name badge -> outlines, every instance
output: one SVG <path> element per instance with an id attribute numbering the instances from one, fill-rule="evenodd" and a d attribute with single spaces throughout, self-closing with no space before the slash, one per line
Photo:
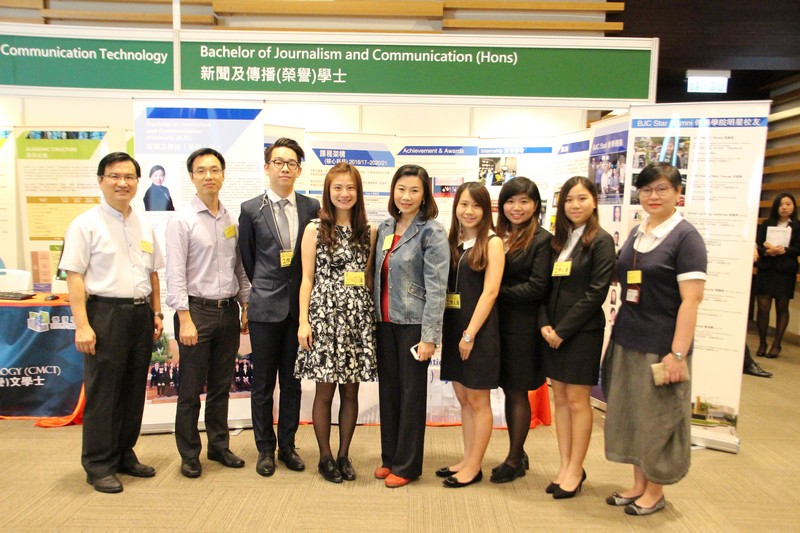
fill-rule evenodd
<path id="1" fill-rule="evenodd" d="M 392 244 L 394 239 L 394 234 L 391 234 L 386 236 L 383 242 L 381 250 L 384 251 L 391 249 Z"/>
<path id="2" fill-rule="evenodd" d="M 446 309 L 460 309 L 460 293 L 447 293 L 446 296 Z"/>
<path id="3" fill-rule="evenodd" d="M 229 227 L 225 228 L 224 233 L 225 237 L 228 239 L 235 237 L 237 233 L 236 234 L 236 229 L 235 225 L 230 225 Z"/>
<path id="4" fill-rule="evenodd" d="M 637 285 L 633 286 L 628 286 L 625 297 L 625 302 L 633 304 L 638 304 L 640 300 L 640 287 Z"/>
<path id="5" fill-rule="evenodd" d="M 142 240 L 141 243 L 141 250 L 147 253 L 153 254 L 153 243 L 151 242 L 146 241 Z"/>
<path id="6" fill-rule="evenodd" d="M 642 270 L 631 270 L 627 272 L 627 284 L 642 284 Z"/>
<path id="7" fill-rule="evenodd" d="M 365 286 L 365 276 L 364 272 L 358 272 L 346 271 L 344 274 L 344 282 L 345 286 Z"/>
<path id="8" fill-rule="evenodd" d="M 292 261 L 293 257 L 293 250 L 280 250 L 280 265 L 282 268 L 289 267 Z"/>
<path id="9" fill-rule="evenodd" d="M 552 276 L 555 277 L 561 277 L 570 276 L 571 272 L 571 261 L 556 261 L 553 267 Z"/>

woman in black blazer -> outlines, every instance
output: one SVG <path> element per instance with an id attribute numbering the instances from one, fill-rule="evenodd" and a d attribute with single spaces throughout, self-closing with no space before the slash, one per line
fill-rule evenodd
<path id="1" fill-rule="evenodd" d="M 509 482 L 524 475 L 528 465 L 527 456 L 524 452 L 524 444 L 530 428 L 531 414 L 528 391 L 537 389 L 546 382 L 537 325 L 539 309 L 549 290 L 552 249 L 550 245 L 551 234 L 539 226 L 541 199 L 537 185 L 525 177 L 519 176 L 505 183 L 499 194 L 499 209 L 497 221 L 497 233 L 503 240 L 506 251 L 506 263 L 499 295 L 501 358 L 500 384 L 505 394 L 505 413 L 509 438 L 509 451 L 505 460 L 494 468 L 490 481 L 497 483 Z"/>
<path id="2" fill-rule="evenodd" d="M 757 230 L 756 243 L 758 253 L 757 272 L 754 285 L 757 304 L 757 323 L 760 340 L 757 355 L 775 359 L 781 351 L 782 338 L 788 324 L 789 314 L 789 300 L 793 298 L 798 270 L 798 256 L 800 252 L 800 224 L 797 220 L 796 200 L 790 193 L 781 193 L 774 200 L 768 219 L 761 224 Z M 788 246 L 770 243 L 767 238 L 768 227 L 789 227 L 790 234 Z M 767 349 L 767 333 L 771 303 L 774 297 L 776 312 L 775 336 L 769 352 L 765 353 Z"/>
<path id="3" fill-rule="evenodd" d="M 553 239 L 552 286 L 547 305 L 540 308 L 540 331 L 547 344 L 544 348 L 545 367 L 553 388 L 555 403 L 555 419 L 560 458 L 560 468 L 555 480 L 545 489 L 557 499 L 571 498 L 580 490 L 586 475 L 582 465 L 588 448 L 592 429 L 592 412 L 590 402 L 590 388 L 598 382 L 605 321 L 602 305 L 608 293 L 615 261 L 613 238 L 599 226 L 597 210 L 597 194 L 593 182 L 584 177 L 577 176 L 565 181 L 560 193 L 556 217 L 556 230 Z"/>

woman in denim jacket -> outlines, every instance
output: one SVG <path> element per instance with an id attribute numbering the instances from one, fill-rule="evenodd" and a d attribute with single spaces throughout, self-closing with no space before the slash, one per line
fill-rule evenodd
<path id="1" fill-rule="evenodd" d="M 441 338 L 450 255 L 446 232 L 441 224 L 433 220 L 438 213 L 428 175 L 425 169 L 416 165 L 404 165 L 395 172 L 391 185 L 391 195 L 388 208 L 391 216 L 378 227 L 374 288 L 378 328 L 377 339 L 382 458 L 382 465 L 374 471 L 376 478 L 385 480 L 385 485 L 390 488 L 400 487 L 419 477 L 422 471 L 426 409 L 428 364 Z"/>

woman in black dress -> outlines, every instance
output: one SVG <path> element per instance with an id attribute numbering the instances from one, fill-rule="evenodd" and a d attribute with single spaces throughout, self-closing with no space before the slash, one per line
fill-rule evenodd
<path id="1" fill-rule="evenodd" d="M 490 402 L 490 391 L 498 386 L 500 367 L 500 348 L 498 315 L 495 303 L 502 279 L 505 260 L 502 241 L 492 231 L 491 199 L 485 187 L 480 182 L 468 182 L 460 186 L 456 193 L 449 237 L 451 256 L 451 262 L 443 327 L 441 380 L 451 381 L 461 408 L 461 417 L 464 442 L 464 457 L 458 464 L 440 469 L 435 474 L 445 478 L 444 487 L 460 488 L 482 480 L 481 463 L 491 435 L 493 419 Z"/>
<path id="2" fill-rule="evenodd" d="M 504 184 L 500 192 L 497 233 L 503 240 L 506 251 L 506 261 L 498 301 L 500 321 L 501 363 L 500 384 L 505 394 L 505 410 L 509 439 L 509 452 L 504 462 L 494 468 L 490 481 L 497 483 L 509 482 L 524 475 L 528 465 L 524 445 L 530 428 L 531 412 L 528 391 L 537 389 L 545 383 L 544 366 L 541 353 L 541 340 L 537 329 L 539 307 L 549 292 L 552 249 L 550 245 L 551 234 L 539 226 L 541 199 L 537 185 L 521 175 Z"/>
<path id="3" fill-rule="evenodd" d="M 540 321 L 541 333 L 548 346 L 544 346 L 545 366 L 554 392 L 556 429 L 560 458 L 560 469 L 555 479 L 545 490 L 557 499 L 571 498 L 579 491 L 586 476 L 582 466 L 589 444 L 592 428 L 592 412 L 590 402 L 590 388 L 598 382 L 605 321 L 602 305 L 607 296 L 615 263 L 614 239 L 600 227 L 597 212 L 597 195 L 594 183 L 584 177 L 576 176 L 566 181 L 561 190 L 557 209 L 555 234 L 551 241 L 553 250 L 552 286 L 547 305 L 540 308 Z"/>
<path id="4" fill-rule="evenodd" d="M 755 292 L 757 304 L 757 323 L 760 340 L 757 355 L 775 359 L 780 354 L 782 338 L 788 324 L 789 314 L 789 300 L 793 298 L 798 270 L 798 256 L 800 252 L 800 224 L 797 220 L 796 200 L 790 193 L 782 193 L 775 198 L 768 219 L 759 226 L 756 238 L 758 256 L 755 283 Z M 768 227 L 789 228 L 788 246 L 769 243 Z M 775 299 L 776 317 L 775 336 L 771 347 L 767 353 L 767 333 L 771 303 Z"/>

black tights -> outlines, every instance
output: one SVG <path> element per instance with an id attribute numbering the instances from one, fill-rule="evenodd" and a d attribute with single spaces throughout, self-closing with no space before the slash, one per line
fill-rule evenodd
<path id="1" fill-rule="evenodd" d="M 316 392 L 313 404 L 312 417 L 315 434 L 317 438 L 321 461 L 333 458 L 330 444 L 331 416 L 332 401 L 337 388 L 337 383 L 327 383 L 317 382 L 316 387 Z M 358 399 L 359 383 L 338 384 L 340 400 L 339 417 L 339 447 L 338 458 L 349 456 L 349 448 L 356 425 L 358 414 Z"/>
<path id="2" fill-rule="evenodd" d="M 522 460 L 524 449 L 524 444 L 529 432 L 531 417 L 531 410 L 528 395 L 528 391 L 520 390 L 504 390 L 505 398 L 505 414 L 508 427 L 508 432 L 510 444 L 508 455 L 505 462 L 513 467 L 517 467 Z"/>
<path id="3" fill-rule="evenodd" d="M 757 324 L 760 342 L 758 352 L 766 352 L 767 346 L 767 333 L 769 322 L 769 317 L 771 304 L 773 297 L 769 296 L 757 296 Z M 776 352 L 781 350 L 782 338 L 788 325 L 789 315 L 789 298 L 775 298 L 776 319 L 775 336 L 770 352 Z"/>

